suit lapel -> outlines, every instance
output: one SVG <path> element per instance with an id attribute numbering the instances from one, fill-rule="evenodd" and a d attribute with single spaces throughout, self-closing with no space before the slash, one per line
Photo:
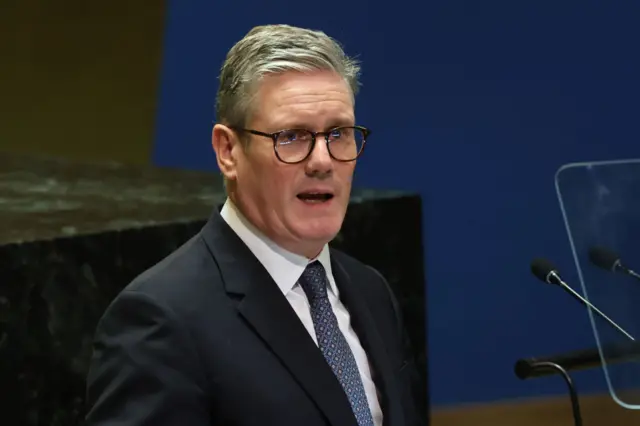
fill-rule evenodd
<path id="1" fill-rule="evenodd" d="M 346 265 L 338 260 L 338 256 L 332 251 L 332 271 L 340 292 L 340 297 L 350 313 L 352 325 L 364 348 L 374 375 L 373 379 L 380 395 L 380 402 L 385 425 L 404 425 L 403 409 L 397 395 L 399 395 L 393 375 L 394 371 L 388 357 L 383 339 L 379 332 L 374 319 L 365 299 L 365 295 L 369 294 L 366 287 L 368 283 L 361 279 L 357 271 L 348 271 Z"/>
<path id="2" fill-rule="evenodd" d="M 216 211 L 201 233 L 220 269 L 225 287 L 228 293 L 240 296 L 241 300 L 237 307 L 238 311 L 297 381 L 324 414 L 332 425 L 357 426 L 349 403 L 340 384 L 319 350 L 280 290 L 262 265 Z"/>

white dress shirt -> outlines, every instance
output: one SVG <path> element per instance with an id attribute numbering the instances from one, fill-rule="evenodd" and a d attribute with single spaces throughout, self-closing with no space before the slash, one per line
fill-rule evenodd
<path id="1" fill-rule="evenodd" d="M 346 339 L 356 360 L 374 422 L 376 426 L 382 426 L 382 414 L 375 385 L 373 381 L 367 355 L 350 323 L 350 315 L 346 308 L 339 299 L 339 292 L 332 273 L 329 248 L 326 244 L 316 259 L 311 259 L 289 252 L 278 246 L 264 235 L 244 217 L 231 200 L 227 199 L 221 211 L 221 216 L 262 264 L 278 286 L 317 346 L 317 340 L 307 297 L 298 282 L 307 265 L 315 260 L 319 261 L 326 271 L 330 285 L 328 291 L 328 297 L 338 322 L 339 328 Z"/>

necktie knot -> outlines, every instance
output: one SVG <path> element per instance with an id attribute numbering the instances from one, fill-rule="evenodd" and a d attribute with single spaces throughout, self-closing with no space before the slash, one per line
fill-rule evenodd
<path id="1" fill-rule="evenodd" d="M 310 300 L 315 300 L 327 298 L 327 278 L 325 270 L 321 263 L 318 261 L 314 261 L 306 267 L 299 281 L 299 283 Z"/>

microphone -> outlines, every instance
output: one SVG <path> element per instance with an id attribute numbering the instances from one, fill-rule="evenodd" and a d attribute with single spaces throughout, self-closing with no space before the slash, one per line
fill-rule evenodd
<path id="1" fill-rule="evenodd" d="M 560 286 L 562 288 L 582 304 L 588 307 L 598 314 L 603 319 L 631 340 L 635 340 L 631 335 L 592 304 L 577 293 L 561 279 L 557 269 L 551 262 L 545 259 L 539 258 L 533 260 L 531 264 L 531 271 L 537 278 L 546 283 Z"/>
<path id="2" fill-rule="evenodd" d="M 619 271 L 631 276 L 640 281 L 640 274 L 628 268 L 621 263 L 620 257 L 616 252 L 601 246 L 594 246 L 589 249 L 589 260 L 596 266 L 608 271 L 615 272 Z"/>

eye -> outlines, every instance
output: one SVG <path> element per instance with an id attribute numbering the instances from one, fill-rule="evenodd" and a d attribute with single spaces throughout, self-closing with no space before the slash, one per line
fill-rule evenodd
<path id="1" fill-rule="evenodd" d="M 331 139 L 335 139 L 339 138 L 343 135 L 344 129 L 343 129 L 338 128 L 336 129 L 331 130 L 329 135 Z"/>
<path id="2" fill-rule="evenodd" d="M 280 134 L 278 138 L 280 142 L 293 142 L 299 138 L 299 136 L 298 132 L 294 131 L 285 131 Z"/>
<path id="3" fill-rule="evenodd" d="M 287 130 L 280 133 L 278 137 L 277 142 L 282 145 L 288 145 L 296 143 L 307 142 L 311 139 L 311 135 L 308 131 L 304 130 L 296 129 Z"/>

